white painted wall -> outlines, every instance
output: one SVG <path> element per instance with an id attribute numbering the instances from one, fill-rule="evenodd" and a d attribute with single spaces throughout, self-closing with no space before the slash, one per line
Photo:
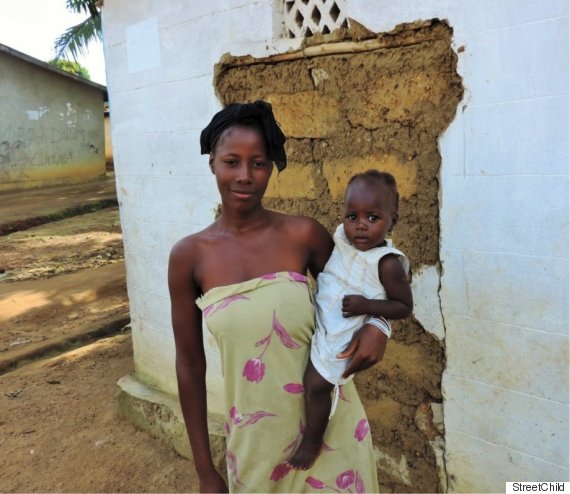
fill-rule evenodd
<path id="1" fill-rule="evenodd" d="M 435 17 L 446 18 L 454 29 L 454 48 L 464 47 L 458 67 L 466 92 L 460 111 L 440 143 L 442 158 L 441 181 L 441 259 L 443 267 L 441 301 L 446 331 L 446 365 L 444 384 L 447 466 L 451 489 L 461 492 L 478 491 L 504 491 L 506 481 L 568 480 L 568 384 L 568 2 L 564 0 L 390 1 L 350 0 L 351 16 L 375 31 L 388 31 L 399 23 Z"/>
<path id="2" fill-rule="evenodd" d="M 200 155 L 199 134 L 220 107 L 212 83 L 214 66 L 224 53 L 266 55 L 293 44 L 283 39 L 277 48 L 262 41 L 272 38 L 273 10 L 271 1 L 230 0 L 145 0 L 134 9 L 128 0 L 107 0 L 103 9 L 104 43 L 109 95 L 113 113 L 112 132 L 116 176 L 125 246 L 128 288 L 131 309 L 136 373 L 145 382 L 169 393 L 177 394 L 174 364 L 174 344 L 172 335 L 166 271 L 170 249 L 177 240 L 210 224 L 218 201 L 218 193 L 205 156 Z M 221 375 L 216 366 L 219 361 L 213 340 L 206 335 L 209 362 L 209 404 L 212 410 L 222 411 Z"/>
<path id="3" fill-rule="evenodd" d="M 466 89 L 463 106 L 441 141 L 441 257 L 443 268 L 439 301 L 435 292 L 438 280 L 429 266 L 415 291 L 427 318 L 441 303 L 447 353 L 444 381 L 447 466 L 452 491 L 502 491 L 506 480 L 568 480 L 568 3 L 564 0 L 348 0 L 350 16 L 375 31 L 389 31 L 399 23 L 436 17 L 448 19 L 454 30 L 454 47 L 460 49 L 458 69 Z M 273 0 L 145 0 L 134 9 L 128 0 L 106 0 L 103 14 L 108 85 L 113 115 L 112 132 L 131 306 L 137 375 L 146 383 L 175 394 L 174 347 L 171 331 L 166 272 L 169 250 L 178 238 L 209 225 L 219 197 L 204 156 L 199 155 L 199 133 L 219 107 L 212 85 L 213 67 L 224 52 L 262 56 L 286 49 L 292 41 L 273 41 Z M 221 410 L 221 379 L 215 368 L 209 377 L 211 410 Z M 443 336 L 441 315 L 431 314 L 437 334 Z M 217 362 L 212 341 L 207 339 L 208 359 Z"/>

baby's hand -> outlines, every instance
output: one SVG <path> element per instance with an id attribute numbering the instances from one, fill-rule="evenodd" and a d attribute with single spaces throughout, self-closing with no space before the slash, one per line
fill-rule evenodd
<path id="1" fill-rule="evenodd" d="M 350 317 L 354 316 L 367 314 L 367 305 L 368 299 L 360 295 L 345 295 L 342 301 L 342 311 L 343 317 Z"/>

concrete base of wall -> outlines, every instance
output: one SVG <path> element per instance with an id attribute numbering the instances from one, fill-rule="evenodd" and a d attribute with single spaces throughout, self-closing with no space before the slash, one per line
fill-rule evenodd
<path id="1" fill-rule="evenodd" d="M 133 423 L 139 428 L 164 441 L 182 456 L 192 459 L 192 455 L 180 405 L 177 397 L 155 389 L 138 380 L 135 375 L 127 375 L 120 379 L 117 384 L 120 390 L 118 399 L 119 415 Z M 223 416 L 210 414 L 208 424 L 211 450 L 214 463 L 219 472 L 225 476 L 226 469 L 225 462 L 225 453 L 226 449 Z"/>

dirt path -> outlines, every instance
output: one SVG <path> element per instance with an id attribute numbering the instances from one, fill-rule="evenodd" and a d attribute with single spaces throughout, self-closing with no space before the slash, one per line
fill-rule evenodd
<path id="1" fill-rule="evenodd" d="M 33 226 L 42 224 L 76 214 L 81 214 L 117 203 L 114 176 L 113 173 L 104 179 L 86 183 L 11 192 L 0 193 L 0 234 L 3 235 Z"/>
<path id="2" fill-rule="evenodd" d="M 0 492 L 197 492 L 197 482 L 191 463 L 180 457 L 160 441 L 137 429 L 117 416 L 116 383 L 118 379 L 133 370 L 130 334 L 125 334 L 102 340 L 51 359 L 31 364 L 0 377 L 0 451 Z"/>
<path id="3" fill-rule="evenodd" d="M 192 464 L 163 443 L 118 417 L 116 381 L 133 370 L 132 346 L 128 326 L 128 304 L 119 217 L 114 194 L 114 182 L 109 181 L 0 195 L 0 217 L 3 221 L 0 239 L 0 452 L 0 492 L 195 492 L 198 487 Z"/>
<path id="4" fill-rule="evenodd" d="M 69 218 L 8 235 L 0 238 L 1 261 L 3 271 L 0 288 L 0 371 L 13 366 L 20 359 L 39 354 L 44 349 L 90 334 L 110 325 L 125 325 L 128 321 L 128 305 L 123 257 L 122 238 L 117 207 Z"/>

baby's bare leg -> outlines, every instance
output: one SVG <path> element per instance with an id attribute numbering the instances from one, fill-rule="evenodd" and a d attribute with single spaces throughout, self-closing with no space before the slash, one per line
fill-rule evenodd
<path id="1" fill-rule="evenodd" d="M 331 392 L 334 386 L 321 376 L 310 361 L 309 362 L 304 376 L 304 391 L 306 422 L 306 428 L 304 432 L 303 439 L 301 443 L 288 463 L 294 468 L 306 470 L 310 468 L 318 456 L 322 447 L 324 434 L 326 429 L 331 408 Z"/>

